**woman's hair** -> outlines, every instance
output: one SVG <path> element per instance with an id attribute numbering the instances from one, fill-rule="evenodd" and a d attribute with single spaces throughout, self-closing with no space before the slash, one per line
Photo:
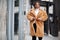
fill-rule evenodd
<path id="1" fill-rule="evenodd" d="M 37 2 L 38 3 L 39 3 L 40 6 L 40 1 L 36 1 L 34 2 L 33 3 L 34 8 Z"/>

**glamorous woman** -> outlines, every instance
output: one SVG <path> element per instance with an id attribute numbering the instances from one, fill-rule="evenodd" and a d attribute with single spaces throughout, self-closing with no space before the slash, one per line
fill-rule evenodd
<path id="1" fill-rule="evenodd" d="M 28 12 L 27 17 L 27 18 L 30 22 L 30 35 L 32 36 L 32 40 L 36 40 L 36 38 L 37 36 L 39 40 L 43 40 L 42 39 L 44 35 L 44 21 L 46 21 L 48 17 L 46 12 L 41 9 L 40 8 L 40 3 L 41 2 L 38 1 L 34 2 L 33 6 L 35 7 L 33 8 Z"/>

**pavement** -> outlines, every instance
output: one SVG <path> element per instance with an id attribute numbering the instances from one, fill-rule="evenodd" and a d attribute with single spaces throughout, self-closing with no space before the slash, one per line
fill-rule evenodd
<path id="1" fill-rule="evenodd" d="M 59 37 L 54 37 L 50 35 L 45 35 L 42 40 L 59 40 Z M 32 40 L 32 37 L 29 35 L 25 35 L 25 40 Z M 15 35 L 15 40 L 19 39 L 18 38 L 18 35 Z M 37 39 L 35 40 L 38 40 L 38 36 Z"/>
<path id="2" fill-rule="evenodd" d="M 53 36 L 49 34 L 50 35 L 45 35 L 42 40 L 60 40 L 60 32 L 58 37 L 53 37 Z M 5 31 L 1 32 L 0 33 L 0 40 L 7 40 L 6 33 Z M 28 40 L 32 40 L 32 38 L 29 34 L 25 34 L 25 38 L 23 39 Z M 14 40 L 18 40 L 18 35 L 14 35 Z M 38 38 L 36 39 L 38 40 Z"/>

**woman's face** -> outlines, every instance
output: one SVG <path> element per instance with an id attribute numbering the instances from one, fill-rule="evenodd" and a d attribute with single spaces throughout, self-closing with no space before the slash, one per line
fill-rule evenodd
<path id="1" fill-rule="evenodd" d="M 36 1 L 35 8 L 40 8 L 40 4 L 37 2 Z"/>

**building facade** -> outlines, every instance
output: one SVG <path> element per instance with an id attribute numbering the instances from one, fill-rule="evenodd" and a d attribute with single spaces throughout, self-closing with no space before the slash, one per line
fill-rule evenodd
<path id="1" fill-rule="evenodd" d="M 5 0 L 0 0 L 0 40 L 5 40 L 3 38 L 7 37 L 5 36 L 3 35 L 6 35 L 6 19 L 7 7 L 7 1 Z"/>
<path id="2" fill-rule="evenodd" d="M 6 24 L 7 26 L 6 22 L 7 18 L 6 20 L 7 10 L 7 5 L 8 7 L 7 2 L 7 0 L 0 0 L 0 40 L 5 40 L 6 38 L 6 31 L 7 29 Z M 30 2 L 31 4 L 30 0 L 24 0 L 24 10 L 23 8 L 25 14 L 26 13 L 25 15 L 24 13 L 24 22 L 23 20 L 24 24 L 25 22 L 24 27 L 25 25 L 24 30 L 26 30 L 25 33 L 28 34 L 29 34 L 28 31 L 29 33 L 29 29 L 27 28 L 30 28 L 25 26 L 29 26 L 28 21 L 26 17 L 26 15 L 30 8 L 31 8 L 31 6 Z M 55 0 L 57 1 L 54 0 L 56 2 L 54 3 L 55 5 L 56 10 L 55 8 L 56 14 L 55 15 L 57 16 L 60 21 L 60 16 L 59 15 L 60 11 L 58 10 L 60 10 L 59 6 L 60 8 L 59 3 L 60 1 Z M 19 14 L 19 6 L 15 6 L 14 9 L 14 14 L 18 12 Z M 46 7 L 40 7 L 44 10 L 46 10 Z M 54 23 L 57 23 L 57 20 L 55 18 L 56 22 Z M 52 3 L 53 0 L 50 0 Z M 50 10 L 54 10 L 52 9 L 50 8 Z M 58 23 L 59 24 L 60 24 L 60 22 Z M 45 0 L 41 0 L 43 1 Z M 48 1 L 50 1 L 48 0 L 46 0 Z M 59 26 L 60 26 L 60 25 L 57 25 Z M 15 1 L 16 1 L 17 0 L 15 0 Z M 57 7 L 58 7 L 58 8 L 57 9 Z M 19 18 L 18 17 L 18 19 L 19 19 Z M 27 31 L 27 29 L 28 29 L 28 30 Z M 59 28 L 60 28 L 60 27 L 59 27 Z"/>

